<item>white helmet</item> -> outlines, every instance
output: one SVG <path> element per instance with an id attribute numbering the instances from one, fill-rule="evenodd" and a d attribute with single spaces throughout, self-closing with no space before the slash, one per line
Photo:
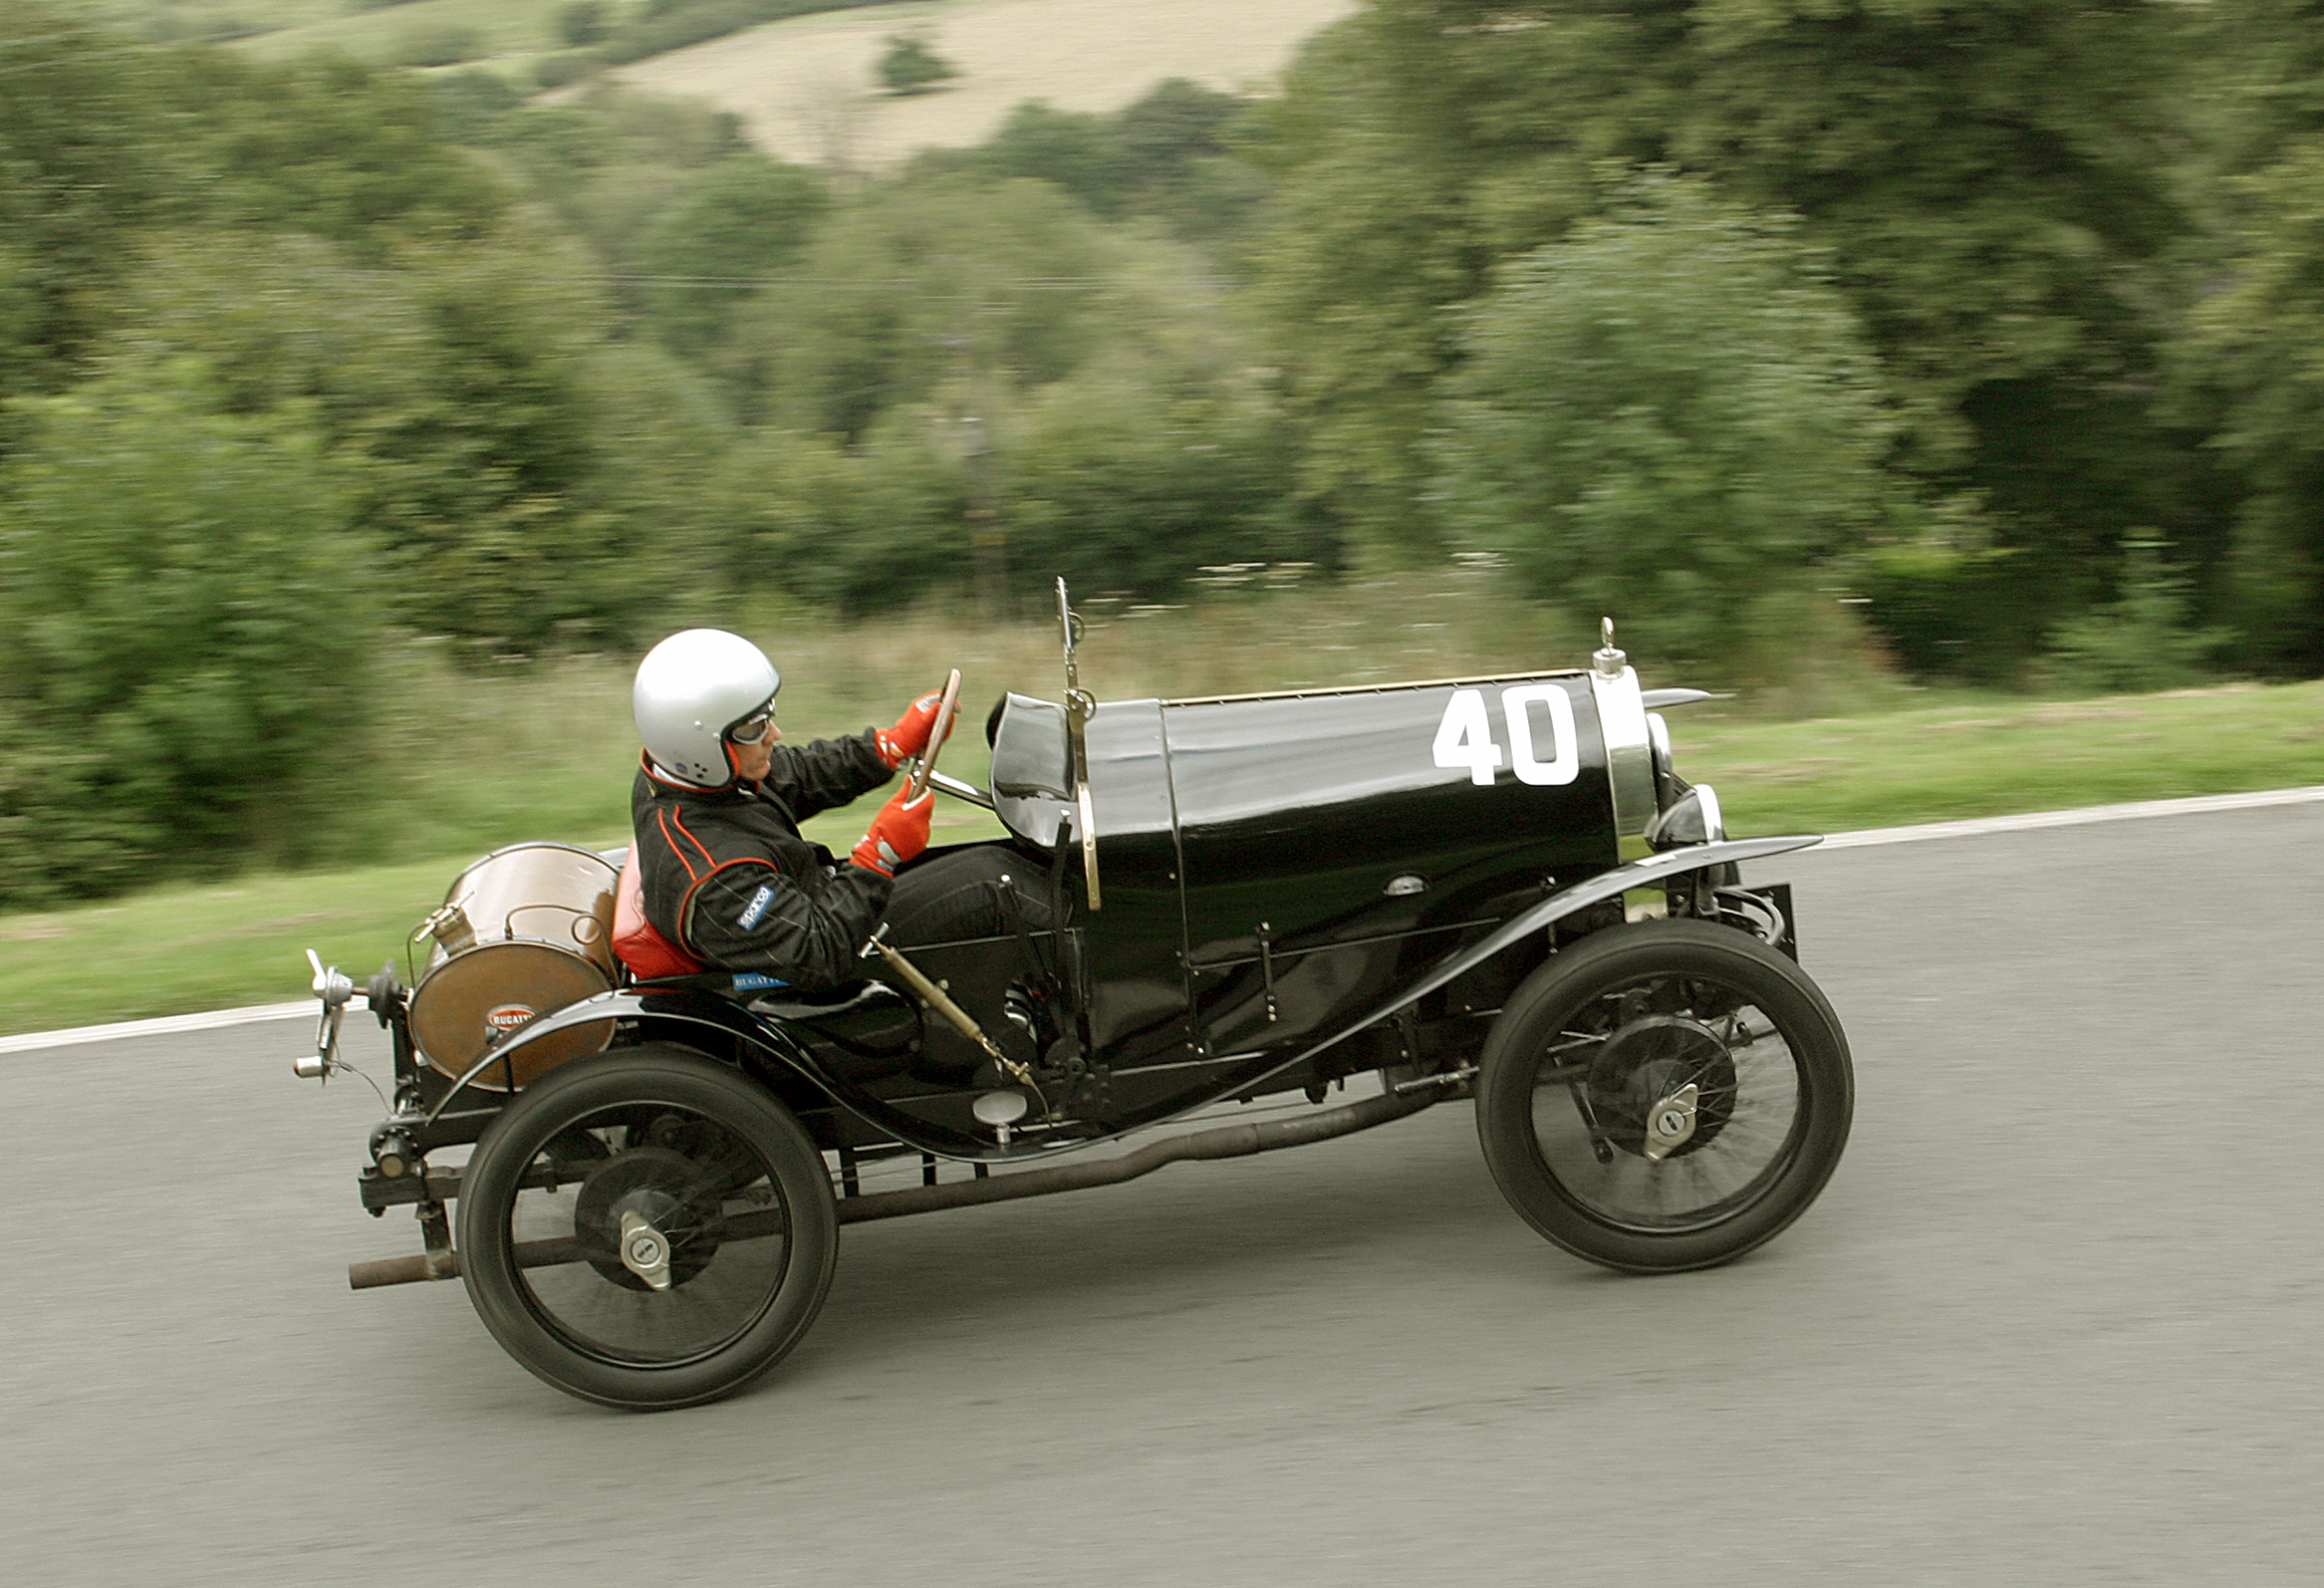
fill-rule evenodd
<path id="1" fill-rule="evenodd" d="M 705 788 L 721 788 L 735 778 L 722 737 L 728 729 L 770 706 L 781 680 L 778 671 L 756 646 L 735 634 L 713 629 L 693 629 L 670 636 L 654 647 L 640 663 L 633 690 L 634 719 L 646 749 L 657 767 L 673 778 Z"/>

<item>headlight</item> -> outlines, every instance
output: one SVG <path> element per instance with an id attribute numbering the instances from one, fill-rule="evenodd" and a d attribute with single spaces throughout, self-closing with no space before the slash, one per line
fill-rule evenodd
<path id="1" fill-rule="evenodd" d="M 1688 789 L 1655 819 L 1645 834 L 1649 847 L 1659 852 L 1680 847 L 1724 840 L 1723 819 L 1715 792 L 1709 784 L 1697 784 Z"/>
<path id="2" fill-rule="evenodd" d="M 1670 732 L 1665 718 L 1658 712 L 1649 712 L 1646 717 L 1651 751 L 1657 810 L 1666 810 L 1685 787 L 1676 775 Z"/>

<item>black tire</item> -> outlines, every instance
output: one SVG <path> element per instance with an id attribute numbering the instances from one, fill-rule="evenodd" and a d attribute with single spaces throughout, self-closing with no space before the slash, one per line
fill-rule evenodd
<path id="1" fill-rule="evenodd" d="M 484 1325 L 515 1360 L 544 1381 L 583 1400 L 631 1411 L 699 1405 L 736 1392 L 772 1368 L 801 1339 L 823 1305 L 836 1262 L 838 1226 L 830 1181 L 821 1156 L 791 1113 L 769 1091 L 730 1068 L 673 1045 L 647 1045 L 609 1052 L 560 1067 L 521 1093 L 488 1127 L 471 1156 L 458 1200 L 458 1251 L 468 1295 Z M 623 1263 L 621 1214 L 637 1210 L 667 1238 L 666 1287 L 656 1288 Z M 577 1134 L 596 1138 L 604 1154 L 574 1151 Z"/>
<path id="2" fill-rule="evenodd" d="M 1853 1078 L 1845 1036 L 1823 995 L 1791 961 L 1736 928 L 1679 919 L 1607 928 L 1552 956 L 1512 994 L 1487 1037 L 1476 1085 L 1476 1121 L 1485 1158 L 1508 1203 L 1540 1234 L 1575 1255 L 1627 1273 L 1678 1272 L 1722 1264 L 1772 1238 L 1811 1204 L 1839 1162 L 1853 1114 Z M 1648 1123 L 1681 1096 L 1688 1135 L 1675 1148 Z"/>

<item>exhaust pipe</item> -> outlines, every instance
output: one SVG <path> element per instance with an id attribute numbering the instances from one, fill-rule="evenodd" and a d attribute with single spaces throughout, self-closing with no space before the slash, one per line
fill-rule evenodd
<path id="1" fill-rule="evenodd" d="M 1431 1088 L 1407 1094 L 1390 1092 L 1338 1108 L 1285 1120 L 1229 1126 L 1162 1140 L 1120 1158 L 842 1198 L 837 1205 L 838 1222 L 846 1224 L 1122 1184 L 1180 1161 L 1223 1160 L 1304 1145 L 1367 1130 L 1421 1111 L 1439 1100 L 1439 1090 Z M 354 1263 L 349 1267 L 350 1288 L 363 1289 L 458 1275 L 457 1253 L 448 1253 L 433 1262 L 425 1255 Z M 513 1255 L 522 1269 L 586 1261 L 590 1254 L 576 1237 L 517 1242 Z M 782 1233 L 785 1222 L 780 1208 L 734 1215 L 724 1221 L 724 1239 L 747 1239 Z"/>

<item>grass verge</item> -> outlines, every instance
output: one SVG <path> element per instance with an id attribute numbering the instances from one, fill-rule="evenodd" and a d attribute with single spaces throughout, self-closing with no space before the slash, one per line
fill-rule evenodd
<path id="1" fill-rule="evenodd" d="M 2324 682 L 2272 687 L 2248 685 L 2080 701 L 1968 698 L 1860 716 L 1777 723 L 1719 714 L 1721 701 L 1671 713 L 1682 772 L 1716 785 L 1736 834 L 1845 830 L 2094 804 L 2324 783 Z M 448 858 L 163 889 L 96 905 L 0 917 L 0 1034 L 297 998 L 306 990 L 301 949 L 311 946 L 361 976 L 400 951 L 412 925 L 432 907 L 475 846 Z M 620 727 L 564 739 L 587 748 L 555 783 L 513 803 L 496 843 L 542 836 L 607 847 L 624 842 L 627 736 Z M 558 721 L 622 680 L 611 664 L 557 674 Z M 938 841 L 966 840 L 996 831 L 983 811 L 940 801 Z M 870 802 L 811 822 L 811 837 L 844 851 L 869 817 Z M 946 760 L 959 775 L 983 779 L 982 747 L 969 723 Z M 908 643 L 889 647 L 898 681 L 932 669 Z M 840 727 L 856 702 L 837 690 L 818 701 L 829 728 Z M 616 700 L 594 701 L 595 718 L 620 718 Z M 618 744 L 619 762 L 592 766 Z"/>

